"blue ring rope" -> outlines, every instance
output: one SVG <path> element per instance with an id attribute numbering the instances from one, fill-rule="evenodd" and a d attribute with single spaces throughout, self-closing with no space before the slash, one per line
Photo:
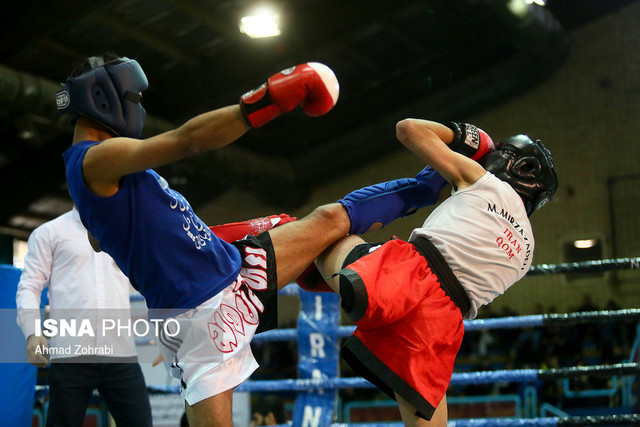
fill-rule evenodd
<path id="1" fill-rule="evenodd" d="M 608 310 L 562 314 L 529 315 L 498 318 L 465 320 L 464 325 L 465 331 L 473 331 L 487 329 L 508 329 L 543 326 L 555 324 L 562 324 L 564 325 L 586 323 L 615 321 L 619 320 L 624 321 L 632 321 L 640 319 L 640 309 L 626 309 L 622 310 Z M 290 328 L 282 328 L 268 331 L 253 337 L 253 342 L 297 340 L 297 330 Z M 355 330 L 355 326 L 342 326 L 338 328 L 338 335 L 342 338 L 350 335 Z"/>
<path id="2" fill-rule="evenodd" d="M 482 371 L 463 373 L 453 373 L 451 380 L 451 385 L 483 384 L 501 382 L 518 382 L 522 383 L 559 378 L 566 378 L 587 375 L 632 375 L 640 373 L 640 364 L 636 363 L 619 363 L 621 364 L 585 366 L 544 370 L 526 369 Z M 306 391 L 312 389 L 370 388 L 376 387 L 362 377 L 348 377 L 346 378 L 263 380 L 245 381 L 235 390 L 247 392 Z M 171 393 L 179 391 L 178 386 L 149 386 L 150 391 Z"/>

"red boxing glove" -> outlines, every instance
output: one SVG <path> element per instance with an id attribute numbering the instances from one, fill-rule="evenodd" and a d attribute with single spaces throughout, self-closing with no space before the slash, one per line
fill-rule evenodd
<path id="1" fill-rule="evenodd" d="M 450 122 L 446 125 L 453 131 L 454 135 L 452 142 L 448 144 L 450 149 L 478 161 L 487 154 L 495 151 L 495 145 L 489 135 L 481 129 L 471 124 Z"/>
<path id="2" fill-rule="evenodd" d="M 260 127 L 283 113 L 288 112 L 299 106 L 310 116 L 322 116 L 331 110 L 337 102 L 339 94 L 339 84 L 335 75 L 331 69 L 323 64 L 315 62 L 309 62 L 282 71 L 270 77 L 267 82 L 257 88 L 242 95 L 240 99 L 240 106 L 249 124 L 253 127 Z"/>
<path id="3" fill-rule="evenodd" d="M 292 217 L 286 214 L 280 214 L 243 221 L 213 226 L 209 227 L 214 234 L 221 239 L 230 243 L 244 238 L 248 235 L 257 235 L 276 227 L 296 220 L 296 217 Z"/>

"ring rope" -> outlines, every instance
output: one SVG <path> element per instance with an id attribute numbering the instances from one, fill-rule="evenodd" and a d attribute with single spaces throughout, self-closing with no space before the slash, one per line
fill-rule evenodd
<path id="1" fill-rule="evenodd" d="M 584 375 L 602 376 L 615 375 L 632 375 L 640 373 L 640 365 L 636 363 L 619 363 L 621 364 L 584 366 L 550 369 L 542 370 L 528 369 L 482 371 L 462 373 L 453 373 L 451 380 L 451 385 L 483 384 L 501 382 L 530 382 L 577 377 Z M 312 389 L 370 388 L 376 388 L 373 384 L 361 377 L 342 378 L 265 380 L 245 381 L 235 390 L 249 392 L 306 391 Z M 148 386 L 150 391 L 162 393 L 168 393 L 179 392 L 179 388 L 176 384 L 172 386 Z"/>
<path id="2" fill-rule="evenodd" d="M 627 425 L 636 426 L 640 424 L 640 415 L 636 414 L 620 414 L 620 415 L 573 417 L 549 417 L 522 419 L 517 419 L 501 418 L 449 420 L 447 426 L 450 427 L 518 427 L 541 426 L 579 426 L 581 427 L 603 425 Z M 336 423 L 330 425 L 333 427 L 404 427 L 404 423 L 399 422 L 395 423 L 364 423 L 352 424 Z M 290 426 L 287 423 L 276 427 Z"/>
<path id="3" fill-rule="evenodd" d="M 515 316 L 499 318 L 465 320 L 464 325 L 465 331 L 473 331 L 478 330 L 504 328 L 504 329 L 553 325 L 571 325 L 598 322 L 623 321 L 632 321 L 640 319 L 640 309 L 624 309 L 622 310 L 606 310 L 586 312 L 580 312 L 565 314 L 553 314 L 533 315 Z M 297 329 L 291 328 L 282 328 L 268 331 L 254 336 L 253 342 L 297 340 Z M 342 338 L 350 335 L 355 330 L 355 326 L 340 326 L 338 329 L 338 336 Z"/>
<path id="4" fill-rule="evenodd" d="M 538 326 L 559 325 L 572 325 L 599 322 L 624 321 L 634 321 L 640 319 L 640 309 L 625 309 L 621 310 L 604 310 L 563 314 L 551 313 L 552 314 L 535 315 L 515 316 L 499 318 L 469 320 L 464 322 L 465 331 L 496 328 L 514 328 Z"/>
<path id="5" fill-rule="evenodd" d="M 563 263 L 557 264 L 544 264 L 531 266 L 530 270 L 528 271 L 527 275 L 545 275 L 578 272 L 602 272 L 614 270 L 633 269 L 640 269 L 640 257 L 634 257 L 630 258 L 624 258 L 597 260 L 578 262 Z"/>

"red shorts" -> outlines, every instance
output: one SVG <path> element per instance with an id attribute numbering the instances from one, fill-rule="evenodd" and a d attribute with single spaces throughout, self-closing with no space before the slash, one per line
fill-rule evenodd
<path id="1" fill-rule="evenodd" d="M 372 252 L 367 254 L 366 245 L 354 249 L 355 257 L 359 253 L 365 255 L 349 264 L 340 273 L 341 293 L 347 302 L 345 309 L 357 325 L 355 332 L 345 341 L 342 351 L 343 357 L 357 372 L 393 398 L 395 391 L 417 409 L 420 416 L 429 420 L 446 392 L 452 375 L 455 357 L 460 347 L 464 331 L 461 311 L 441 287 L 438 277 L 432 272 L 426 259 L 418 253 L 412 244 L 401 240 L 391 240 Z M 350 253 L 347 262 L 354 257 Z"/>

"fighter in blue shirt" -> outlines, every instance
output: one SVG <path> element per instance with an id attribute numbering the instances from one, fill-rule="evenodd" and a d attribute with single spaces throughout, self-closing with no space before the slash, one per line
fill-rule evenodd
<path id="1" fill-rule="evenodd" d="M 232 391 L 258 367 L 248 345 L 254 332 L 274 327 L 277 291 L 297 277 L 330 245 L 349 233 L 366 231 L 377 222 L 383 225 L 435 200 L 444 180 L 430 181 L 433 171 L 426 171 L 416 177 L 387 182 L 354 193 L 342 201 L 321 206 L 304 218 L 238 242 L 228 243 L 216 237 L 196 214 L 183 196 L 172 189 L 153 169 L 188 156 L 223 147 L 235 141 L 252 128 L 262 126 L 279 115 L 300 107 L 310 116 L 321 116 L 330 111 L 338 100 L 339 84 L 331 69 L 320 63 L 306 63 L 285 70 L 270 77 L 266 83 L 241 96 L 239 104 L 221 108 L 198 115 L 177 128 L 146 139 L 140 139 L 146 115 L 141 103 L 141 94 L 148 86 L 147 78 L 137 61 L 123 57 L 103 55 L 89 58 L 69 78 L 55 97 L 59 112 L 72 115 L 75 122 L 73 144 L 64 154 L 69 191 L 96 248 L 109 253 L 145 299 L 152 315 L 171 316 L 179 321 L 179 331 L 159 337 L 164 358 L 181 381 L 190 425 L 231 426 Z M 348 213 L 345 204 L 352 205 Z"/>

